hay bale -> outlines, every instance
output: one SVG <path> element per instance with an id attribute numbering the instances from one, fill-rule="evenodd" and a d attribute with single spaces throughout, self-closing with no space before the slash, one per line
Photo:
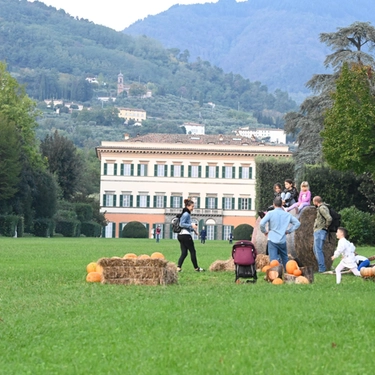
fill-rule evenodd
<path id="1" fill-rule="evenodd" d="M 264 266 L 269 265 L 270 262 L 269 257 L 268 255 L 262 254 L 258 254 L 256 260 L 256 268 L 257 270 L 261 270 Z"/>
<path id="2" fill-rule="evenodd" d="M 235 269 L 233 258 L 229 258 L 229 259 L 225 261 L 223 260 L 217 260 L 212 263 L 209 268 L 209 270 L 214 272 L 221 271 L 232 271 L 232 273 Z"/>
<path id="3" fill-rule="evenodd" d="M 118 284 L 153 285 L 165 285 L 175 283 L 177 282 L 177 268 L 175 264 L 162 259 L 134 259 L 112 258 L 102 258 L 97 262 L 103 269 L 103 279 L 102 283 Z"/>
<path id="4" fill-rule="evenodd" d="M 315 206 L 310 206 L 303 209 L 299 218 L 301 225 L 298 230 L 286 236 L 287 240 L 287 248 L 288 252 L 293 259 L 296 258 L 304 265 L 302 266 L 313 267 L 313 271 L 318 271 L 318 265 L 313 250 L 313 227 L 317 212 Z M 251 240 L 254 244 L 259 254 L 266 254 L 267 237 L 260 231 L 259 224 L 261 219 L 258 218 L 254 227 L 253 235 Z M 329 242 L 329 234 L 324 244 L 323 253 L 324 251 L 326 270 L 331 269 L 332 263 L 331 256 L 333 255 L 336 245 L 335 237 L 333 233 Z M 296 216 L 294 209 L 290 213 L 294 216 Z"/>

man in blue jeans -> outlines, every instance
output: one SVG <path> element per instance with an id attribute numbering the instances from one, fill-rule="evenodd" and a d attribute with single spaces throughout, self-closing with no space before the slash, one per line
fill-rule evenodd
<path id="1" fill-rule="evenodd" d="M 288 260 L 288 256 L 286 242 L 286 235 L 291 233 L 299 228 L 300 222 L 293 216 L 282 208 L 282 201 L 280 197 L 276 197 L 273 202 L 274 210 L 268 212 L 263 218 L 260 223 L 260 228 L 261 232 L 268 236 L 268 250 L 270 261 L 281 259 L 283 266 L 285 267 Z M 268 222 L 268 230 L 265 228 Z M 291 227 L 289 227 L 291 223 Z"/>
<path id="2" fill-rule="evenodd" d="M 324 204 L 320 196 L 315 196 L 313 199 L 313 203 L 317 210 L 317 215 L 314 224 L 314 243 L 313 248 L 314 254 L 317 260 L 318 266 L 318 270 L 320 273 L 326 271 L 325 261 L 323 249 L 325 240 L 328 232 L 328 228 L 332 221 L 332 218 L 329 212 L 329 208 Z"/>

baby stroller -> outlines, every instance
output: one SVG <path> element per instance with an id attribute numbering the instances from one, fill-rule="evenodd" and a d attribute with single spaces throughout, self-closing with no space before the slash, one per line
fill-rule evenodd
<path id="1" fill-rule="evenodd" d="M 255 260 L 256 260 L 257 252 L 253 243 L 244 239 L 243 241 L 238 241 L 233 245 L 232 250 L 232 256 L 234 261 L 235 267 L 235 282 L 240 284 L 239 278 L 243 278 L 252 279 L 246 281 L 254 283 L 257 281 L 257 276 Z"/>

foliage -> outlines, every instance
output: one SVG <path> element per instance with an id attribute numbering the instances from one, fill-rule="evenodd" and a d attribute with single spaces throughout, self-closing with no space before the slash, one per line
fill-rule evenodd
<path id="1" fill-rule="evenodd" d="M 360 192 L 361 179 L 356 176 L 353 172 L 343 172 L 334 170 L 326 165 L 306 165 L 301 174 L 301 181 L 308 181 L 310 188 L 312 198 L 315 196 L 321 196 L 324 201 L 332 206 L 337 212 L 342 209 L 347 207 L 354 206 L 358 209 L 363 211 L 367 211 L 369 210 L 366 196 Z"/>
<path id="2" fill-rule="evenodd" d="M 40 237 L 49 237 L 53 235 L 54 223 L 54 221 L 50 219 L 46 218 L 39 218 L 34 220 L 34 228 L 33 232 L 35 236 Z"/>
<path id="3" fill-rule="evenodd" d="M 76 203 L 74 206 L 76 214 L 77 214 L 77 219 L 82 222 L 87 222 L 93 219 L 93 208 L 90 204 L 86 203 Z"/>
<path id="4" fill-rule="evenodd" d="M 326 111 L 324 122 L 324 129 L 321 133 L 323 140 L 323 153 L 326 160 L 333 168 L 340 170 L 352 170 L 358 174 L 368 171 L 375 174 L 375 105 L 374 86 L 375 82 L 372 78 L 372 71 L 370 66 L 354 65 L 350 68 L 345 62 L 340 75 L 336 82 L 336 92 L 332 94 L 333 102 L 333 106 Z"/>
<path id="5" fill-rule="evenodd" d="M 353 206 L 344 209 L 340 211 L 341 216 L 341 220 L 342 226 L 348 230 L 349 239 L 357 245 L 375 245 L 375 222 L 374 217 L 367 212 L 362 212 Z"/>
<path id="6" fill-rule="evenodd" d="M 253 229 L 253 228 L 251 225 L 247 224 L 240 224 L 235 228 L 233 232 L 233 236 L 234 240 L 250 240 L 252 235 Z"/>
<path id="7" fill-rule="evenodd" d="M 61 233 L 64 237 L 75 237 L 79 236 L 80 232 L 80 222 L 77 220 L 62 220 L 56 222 L 55 232 L 57 233 Z"/>
<path id="8" fill-rule="evenodd" d="M 101 225 L 95 222 L 91 221 L 92 222 L 82 222 L 81 225 L 81 234 L 85 235 L 87 237 L 99 237 L 101 233 L 102 228 Z"/>
<path id="9" fill-rule="evenodd" d="M 17 215 L 3 215 L 5 216 L 0 216 L 0 234 L 4 236 L 10 237 L 14 237 L 18 226 L 19 218 Z"/>
<path id="10" fill-rule="evenodd" d="M 141 223 L 137 221 L 132 221 L 128 223 L 127 223 L 123 229 L 122 232 L 122 237 L 125 238 L 148 238 L 148 232 L 144 225 Z"/>
<path id="11" fill-rule="evenodd" d="M 256 183 L 256 199 L 255 206 L 257 211 L 264 210 L 272 204 L 273 198 L 273 187 L 275 183 L 280 183 L 283 187 L 285 179 L 293 179 L 294 173 L 294 161 L 288 158 L 279 158 L 257 157 L 255 158 L 257 174 Z M 298 184 L 297 189 L 298 191 Z"/>

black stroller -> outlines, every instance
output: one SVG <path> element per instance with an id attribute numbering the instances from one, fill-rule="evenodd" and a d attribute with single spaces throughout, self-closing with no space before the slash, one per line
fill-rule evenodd
<path id="1" fill-rule="evenodd" d="M 244 239 L 243 241 L 238 241 L 233 245 L 232 250 L 232 256 L 234 261 L 235 267 L 235 282 L 240 283 L 239 278 L 253 279 L 246 282 L 256 283 L 257 279 L 256 264 L 255 259 L 256 261 L 257 252 L 253 243 Z"/>

